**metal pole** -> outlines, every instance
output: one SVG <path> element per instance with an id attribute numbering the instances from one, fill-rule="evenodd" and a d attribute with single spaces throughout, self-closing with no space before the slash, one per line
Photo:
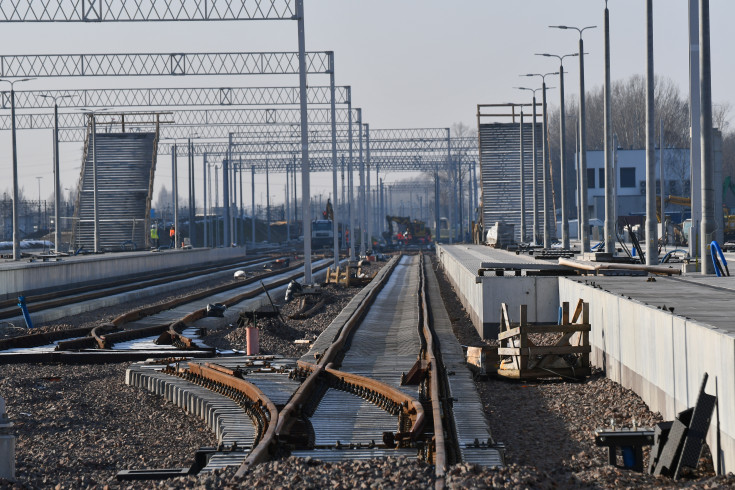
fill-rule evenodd
<path id="1" fill-rule="evenodd" d="M 538 207 L 537 184 L 538 179 L 537 162 L 537 115 L 535 89 L 532 98 L 533 111 L 532 150 L 532 190 L 533 196 L 532 200 L 533 212 L 533 242 L 535 246 L 539 243 L 539 224 Z M 472 193 L 470 189 L 470 197 Z M 471 206 L 469 211 L 471 213 Z"/>
<path id="2" fill-rule="evenodd" d="M 459 229 L 460 235 L 458 241 L 463 242 L 465 241 L 464 216 L 464 210 L 463 206 L 464 202 L 463 197 L 463 187 L 462 164 L 462 154 L 460 154 L 457 161 L 458 171 L 458 184 L 459 188 L 458 193 L 459 206 L 458 204 L 459 222 Z M 413 208 L 413 199 L 411 199 L 411 205 Z"/>
<path id="3" fill-rule="evenodd" d="M 584 67 L 584 43 L 582 37 L 582 32 L 580 32 L 579 45 L 580 94 L 579 111 L 579 127 L 580 149 L 579 156 L 580 160 L 579 165 L 580 179 L 581 187 L 578 219 L 581 229 L 581 236 L 580 234 L 582 252 L 586 253 L 591 251 L 590 245 L 589 224 L 588 199 L 587 159 L 586 150 L 586 101 Z"/>
<path id="4" fill-rule="evenodd" d="M 59 248 L 61 240 L 60 213 L 60 182 L 59 153 L 58 130 L 58 105 L 55 100 L 54 107 L 54 139 L 53 143 L 54 165 L 54 210 L 55 230 L 54 234 L 55 250 L 57 254 L 61 251 Z"/>
<path id="5" fill-rule="evenodd" d="M 349 248 L 349 257 L 351 261 L 355 259 L 355 248 L 354 244 L 355 240 L 354 232 L 355 224 L 353 209 L 354 197 L 353 158 L 353 142 L 352 119 L 351 92 L 351 87 L 347 87 L 348 105 L 348 163 L 348 192 L 349 196 L 348 203 L 349 233 L 350 233 Z"/>
<path id="6" fill-rule="evenodd" d="M 256 228 L 255 223 L 256 223 L 255 200 L 255 165 L 254 162 L 251 166 L 251 236 L 252 246 L 255 247 L 256 241 Z"/>
<path id="7" fill-rule="evenodd" d="M 335 94 L 334 63 L 334 53 L 330 52 L 330 102 L 331 136 L 333 171 L 332 181 L 333 179 L 333 196 L 333 240 L 334 264 L 335 270 L 339 263 L 339 252 L 340 248 L 339 239 L 339 211 L 337 175 L 338 170 L 337 153 L 336 110 Z"/>
<path id="8" fill-rule="evenodd" d="M 439 199 L 440 195 L 439 186 L 439 181 L 438 166 L 435 166 L 434 173 L 434 188 L 435 194 L 434 205 L 435 227 L 435 233 L 434 242 L 438 243 L 440 239 L 440 206 Z"/>
<path id="9" fill-rule="evenodd" d="M 365 178 L 365 170 L 363 156 L 363 127 L 361 113 L 361 109 L 357 109 L 358 113 L 358 124 L 359 132 L 358 136 L 359 142 L 359 185 L 360 183 L 358 201 L 359 201 L 361 210 L 360 215 L 360 256 L 364 256 L 366 252 L 365 241 L 367 214 L 367 205 L 365 188 L 364 184 Z"/>
<path id="10" fill-rule="evenodd" d="M 194 168 L 193 147 L 190 137 L 187 142 L 188 165 L 189 207 L 189 236 L 191 245 L 194 246 L 195 240 L 195 208 L 194 185 Z"/>
<path id="11" fill-rule="evenodd" d="M 525 230 L 526 226 L 525 221 L 525 182 L 524 167 L 525 163 L 524 158 L 524 117 L 523 108 L 521 105 L 520 114 L 520 136 L 519 163 L 520 185 L 520 242 L 525 244 L 526 240 Z"/>
<path id="12" fill-rule="evenodd" d="M 19 197 L 18 179 L 17 158 L 16 130 L 15 109 L 15 96 L 13 84 L 11 82 L 11 121 L 12 161 L 13 187 L 13 200 L 12 204 L 13 226 L 13 261 L 20 260 L 21 256 L 20 249 L 20 239 L 18 215 L 19 209 L 19 205 L 18 201 Z"/>
<path id="13" fill-rule="evenodd" d="M 453 176 L 452 168 L 451 149 L 451 139 L 450 130 L 451 129 L 447 128 L 447 162 L 448 176 L 449 184 L 453 186 L 451 180 Z M 454 221 L 453 210 L 451 195 L 448 195 L 447 204 L 448 209 L 450 216 L 450 220 Z M 452 244 L 453 242 L 453 227 L 455 223 L 451 222 L 448 227 L 448 231 L 449 243 Z"/>
<path id="14" fill-rule="evenodd" d="M 222 174 L 223 178 L 223 194 L 224 222 L 223 245 L 226 247 L 230 247 L 232 243 L 231 234 L 231 211 L 230 207 L 231 203 L 230 192 L 230 161 L 229 158 L 223 160 Z M 228 158 L 231 154 L 228 150 L 228 156 Z"/>
<path id="15" fill-rule="evenodd" d="M 341 156 L 341 201 L 340 201 L 342 208 L 341 216 L 345 216 L 346 206 L 346 199 L 345 176 L 345 158 L 343 153 Z M 345 231 L 346 223 L 342 217 L 343 221 L 343 230 L 341 234 L 340 248 L 343 249 L 346 247 L 346 235 Z"/>
<path id="16" fill-rule="evenodd" d="M 660 117 L 659 152 L 659 180 L 660 210 L 660 219 L 663 241 L 665 245 L 667 241 L 667 232 L 665 214 L 665 180 L 664 157 L 664 146 L 665 142 L 664 133 L 664 122 L 663 117 Z"/>
<path id="17" fill-rule="evenodd" d="M 304 284 L 312 284 L 311 245 L 310 191 L 310 176 L 308 142 L 307 95 L 307 77 L 305 47 L 304 16 L 304 5 L 303 0 L 296 0 L 296 10 L 298 21 L 299 76 L 300 88 L 301 135 L 302 157 L 302 210 L 304 245 Z"/>
<path id="18" fill-rule="evenodd" d="M 710 22 L 709 5 L 709 0 L 699 0 L 700 42 L 701 51 L 700 62 L 700 85 L 701 89 L 700 98 L 701 114 L 700 118 L 701 134 L 701 182 L 702 210 L 701 239 L 702 274 L 714 274 L 714 265 L 709 259 L 711 241 L 715 239 L 714 186 L 714 159 L 712 139 L 712 113 L 711 80 Z"/>
<path id="19" fill-rule="evenodd" d="M 543 237 L 543 245 L 545 249 L 551 249 L 549 210 L 549 201 L 548 176 L 550 175 L 548 171 L 549 157 L 547 131 L 547 106 L 545 77 L 542 83 L 542 163 L 541 167 L 542 173 L 543 203 L 543 224 L 544 228 Z"/>
<path id="20" fill-rule="evenodd" d="M 615 256 L 616 252 L 616 214 L 614 205 L 615 195 L 613 164 L 613 146 L 611 104 L 610 46 L 609 11 L 606 0 L 604 15 L 604 56 L 605 60 L 604 103 L 604 136 L 605 200 L 605 218 L 604 229 L 605 251 Z"/>
<path id="21" fill-rule="evenodd" d="M 655 199 L 656 193 L 655 183 L 656 175 L 654 101 L 654 72 L 653 37 L 653 13 L 652 0 L 646 0 L 647 11 L 646 16 L 647 26 L 646 30 L 647 36 L 647 69 L 646 118 L 646 248 L 646 265 L 658 265 L 657 243 L 658 245 L 657 232 L 656 207 Z"/>
<path id="22" fill-rule="evenodd" d="M 97 169 L 96 135 L 96 118 L 94 114 L 92 114 L 92 141 L 93 163 L 93 208 L 94 230 L 94 253 L 98 253 L 100 251 L 99 242 L 99 217 L 98 194 Z M 13 145 L 14 159 L 15 157 L 15 138 L 13 141 Z"/>
<path id="23" fill-rule="evenodd" d="M 239 190 L 240 202 L 238 216 L 239 216 L 238 237 L 238 244 L 239 242 L 243 248 L 246 242 L 245 237 L 244 209 L 243 200 L 243 175 L 242 158 L 240 155 L 238 164 L 239 186 Z"/>
<path id="24" fill-rule="evenodd" d="M 288 163 L 286 165 L 286 173 L 285 196 L 286 224 L 286 230 L 287 232 L 286 239 L 287 244 L 290 240 L 291 215 L 289 198 L 290 190 L 289 175 L 290 171 L 290 167 Z"/>
<path id="25" fill-rule="evenodd" d="M 179 248 L 179 234 L 178 195 L 178 186 L 177 163 L 177 145 L 174 143 L 172 151 L 172 176 L 173 186 L 172 184 L 173 192 L 174 224 L 174 247 L 175 249 Z"/>
<path id="26" fill-rule="evenodd" d="M 219 228 L 220 214 L 216 212 L 215 216 L 215 221 L 213 225 L 213 244 L 215 247 L 219 247 Z M 216 211 L 219 203 L 219 179 L 218 172 L 219 168 L 215 163 L 214 167 L 215 173 L 215 177 L 214 181 L 215 185 L 215 193 L 214 208 Z"/>
<path id="27" fill-rule="evenodd" d="M 369 124 L 364 124 L 365 130 L 366 160 L 366 165 L 365 169 L 366 175 L 366 188 L 365 192 L 366 196 L 366 227 L 367 233 L 366 244 L 367 250 L 372 250 L 372 199 L 370 181 L 370 166 L 371 162 L 370 157 L 370 147 Z"/>
<path id="28" fill-rule="evenodd" d="M 701 100 L 700 67 L 699 5 L 697 0 L 689 0 L 689 44 L 690 48 L 689 57 L 690 99 L 690 182 L 691 212 L 691 236 L 687 238 L 689 242 L 689 253 L 691 257 L 700 257 L 699 250 L 700 226 L 702 218 L 702 201 L 701 190 L 702 186 L 701 177 L 702 173 L 701 148 Z"/>
<path id="29" fill-rule="evenodd" d="M 271 212 L 270 205 L 269 182 L 269 160 L 266 155 L 266 220 L 267 222 L 266 239 L 269 244 L 271 241 Z"/>
<path id="30" fill-rule="evenodd" d="M 208 167 L 207 158 L 207 154 L 205 151 L 203 154 L 203 214 L 204 218 L 203 231 L 203 245 L 206 249 L 209 245 L 208 211 L 209 211 L 207 199 L 208 198 L 207 193 L 208 178 L 207 173 Z"/>
<path id="31" fill-rule="evenodd" d="M 570 249 L 568 214 L 566 191 L 566 177 L 567 171 L 565 138 L 566 134 L 565 117 L 564 78 L 564 67 L 562 62 L 559 69 L 560 85 L 560 153 L 561 209 L 562 233 L 562 249 Z"/>

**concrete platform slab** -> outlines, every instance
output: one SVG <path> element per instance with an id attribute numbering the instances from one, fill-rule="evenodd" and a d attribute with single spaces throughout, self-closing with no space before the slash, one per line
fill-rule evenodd
<path id="1" fill-rule="evenodd" d="M 558 315 L 559 298 L 558 293 L 558 278 L 553 276 L 523 276 L 517 277 L 512 273 L 501 276 L 478 276 L 478 270 L 483 267 L 498 268 L 523 266 L 544 268 L 549 265 L 549 261 L 539 261 L 527 255 L 492 248 L 487 246 L 461 244 L 463 245 L 440 245 L 437 249 L 438 258 L 463 305 L 470 315 L 476 329 L 483 339 L 496 338 L 498 331 L 501 303 L 509 303 L 511 315 L 517 314 L 522 303 L 528 305 L 528 320 L 532 322 L 555 322 Z"/>
<path id="2" fill-rule="evenodd" d="M 0 262 L 0 299 L 14 298 L 21 294 L 28 295 L 65 287 L 98 284 L 115 279 L 120 279 L 157 271 L 167 271 L 191 266 L 245 258 L 246 248 L 218 248 L 213 249 L 171 250 L 163 252 L 153 252 L 147 251 L 67 257 L 58 262 L 50 262 L 4 261 Z"/>

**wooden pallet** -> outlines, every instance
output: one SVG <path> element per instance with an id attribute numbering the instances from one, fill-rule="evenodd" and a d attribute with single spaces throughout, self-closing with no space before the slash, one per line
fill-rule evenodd
<path id="1" fill-rule="evenodd" d="M 527 305 L 520 305 L 520 323 L 514 323 L 510 321 L 507 304 L 502 303 L 501 312 L 498 355 L 502 359 L 497 373 L 505 377 L 525 380 L 554 377 L 579 379 L 589 376 L 591 372 L 589 358 L 591 350 L 589 339 L 590 326 L 589 321 L 589 305 L 580 299 L 571 320 L 569 316 L 569 302 L 564 302 L 562 306 L 562 324 L 528 324 L 527 319 Z M 542 334 L 561 337 L 552 345 L 535 345 L 528 334 Z"/>
<path id="2" fill-rule="evenodd" d="M 337 266 L 336 269 L 328 268 L 327 272 L 326 283 L 329 284 L 331 283 L 341 285 L 347 287 L 355 286 L 359 287 L 367 285 L 371 281 L 375 274 L 368 276 L 360 277 L 362 274 L 361 268 L 353 265 L 348 265 L 344 267 Z"/>

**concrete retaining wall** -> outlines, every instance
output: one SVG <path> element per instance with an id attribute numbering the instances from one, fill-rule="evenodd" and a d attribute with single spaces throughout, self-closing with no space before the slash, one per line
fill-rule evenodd
<path id="1" fill-rule="evenodd" d="M 0 298 L 14 298 L 19 295 L 51 290 L 58 288 L 99 283 L 113 279 L 133 276 L 144 273 L 168 270 L 245 257 L 245 248 L 218 248 L 212 249 L 172 250 L 158 253 L 144 252 L 110 254 L 88 257 L 67 258 L 59 262 L 9 263 L 0 270 Z"/>
<path id="2" fill-rule="evenodd" d="M 440 248 L 439 259 L 448 277 L 480 336 L 484 339 L 497 337 L 502 303 L 508 303 L 512 321 L 519 321 L 519 309 L 521 304 L 528 304 L 528 321 L 535 322 L 557 322 L 559 300 L 558 289 L 558 279 L 554 277 L 533 276 L 527 277 L 477 276 L 477 270 L 470 270 L 450 253 L 442 253 Z"/>
<path id="3" fill-rule="evenodd" d="M 715 411 L 706 440 L 714 456 L 718 449 L 717 434 L 717 419 L 719 415 L 720 432 L 719 455 L 725 473 L 735 471 L 735 335 L 713 327 L 704 325 L 625 297 L 617 295 L 562 277 L 559 281 L 559 300 L 572 303 L 581 298 L 590 303 L 592 362 L 606 371 L 607 377 L 636 392 L 648 405 L 652 411 L 659 411 L 666 420 L 671 420 L 681 411 L 694 405 L 705 372 L 709 374 L 706 392 L 718 396 L 719 414 Z"/>

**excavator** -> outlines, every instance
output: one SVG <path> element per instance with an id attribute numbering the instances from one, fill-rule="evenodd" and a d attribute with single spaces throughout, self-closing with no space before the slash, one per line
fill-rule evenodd
<path id="1" fill-rule="evenodd" d="M 388 227 L 388 231 L 382 234 L 388 246 L 394 246 L 419 245 L 431 243 L 431 233 L 430 229 L 426 227 L 424 222 L 419 220 L 411 220 L 410 217 L 403 217 L 386 215 Z M 394 235 L 393 225 L 394 221 L 397 225 L 397 229 Z"/>

